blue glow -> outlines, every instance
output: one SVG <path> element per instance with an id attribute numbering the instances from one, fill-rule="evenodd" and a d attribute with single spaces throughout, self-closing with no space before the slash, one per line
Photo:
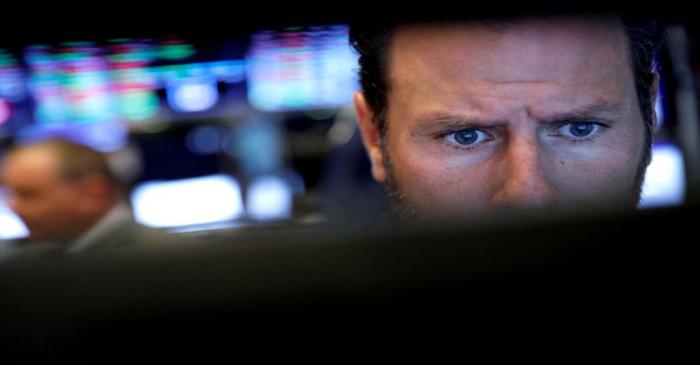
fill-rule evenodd
<path id="1" fill-rule="evenodd" d="M 29 233 L 26 227 L 18 216 L 11 211 L 7 209 L 0 208 L 0 240 L 6 240 L 23 238 L 27 237 Z"/>
<path id="2" fill-rule="evenodd" d="M 5 192 L 1 187 L 0 189 L 0 240 L 7 240 L 23 238 L 28 236 L 30 233 L 20 218 L 12 211 L 8 208 Z"/>
<path id="3" fill-rule="evenodd" d="M 107 123 L 82 124 L 65 124 L 43 125 L 25 128 L 18 133 L 17 137 L 20 142 L 26 142 L 40 140 L 55 137 L 65 138 L 91 147 L 99 151 L 106 152 L 114 151 L 124 147 L 128 141 L 128 129 L 123 123 L 115 122 L 105 122 Z"/>
<path id="4" fill-rule="evenodd" d="M 249 185 L 247 196 L 247 212 L 249 217 L 256 220 L 277 220 L 291 217 L 292 207 L 292 189 L 283 179 L 272 176 L 257 178 Z"/>
<path id="5" fill-rule="evenodd" d="M 155 181 L 143 183 L 135 188 L 131 198 L 135 219 L 143 224 L 155 227 L 172 227 L 208 224 L 236 219 L 243 215 L 244 211 L 241 193 L 238 182 L 232 177 L 221 174 L 171 181 Z"/>
<path id="6" fill-rule="evenodd" d="M 245 61 L 221 61 L 219 62 L 212 62 L 207 65 L 209 69 L 209 77 L 214 77 L 222 82 L 233 83 L 240 82 L 245 79 Z"/>
<path id="7" fill-rule="evenodd" d="M 682 152 L 678 147 L 672 144 L 656 144 L 653 149 L 652 160 L 646 172 L 645 179 L 642 191 L 642 199 L 639 205 L 641 209 L 662 206 L 679 205 L 683 203 L 685 195 L 685 173 Z"/>
<path id="8" fill-rule="evenodd" d="M 208 80 L 190 80 L 168 87 L 167 92 L 168 102 L 175 111 L 180 112 L 197 112 L 209 109 L 217 103 L 219 96 L 215 82 Z"/>
<path id="9" fill-rule="evenodd" d="M 660 87 L 657 91 L 657 94 L 654 107 L 656 115 L 657 120 L 656 131 L 657 131 L 662 128 L 663 125 L 665 121 L 665 117 L 662 97 L 663 97 Z"/>
<path id="10" fill-rule="evenodd" d="M 0 69 L 0 96 L 1 96 L 13 102 L 18 102 L 24 100 L 28 96 L 26 86 L 22 75 L 17 69 L 4 70 Z"/>
<path id="11" fill-rule="evenodd" d="M 189 132 L 186 138 L 186 146 L 193 153 L 202 155 L 215 154 L 223 151 L 226 143 L 226 136 L 224 131 L 219 128 L 205 125 L 194 128 Z"/>

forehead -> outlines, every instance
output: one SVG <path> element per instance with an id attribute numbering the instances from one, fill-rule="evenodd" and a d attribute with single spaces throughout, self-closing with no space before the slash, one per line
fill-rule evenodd
<path id="1" fill-rule="evenodd" d="M 59 163 L 58 159 L 53 152 L 46 149 L 36 148 L 28 148 L 13 152 L 7 156 L 3 162 L 2 169 L 3 180 L 8 183 L 15 181 L 39 183 L 53 181 L 58 178 L 59 167 Z"/>
<path id="2" fill-rule="evenodd" d="M 462 96 L 463 92 L 477 87 L 482 95 L 490 93 L 502 97 L 505 91 L 516 93 L 524 87 L 540 86 L 554 88 L 560 92 L 565 89 L 574 93 L 579 89 L 598 90 L 602 96 L 628 93 L 633 77 L 629 54 L 627 37 L 621 22 L 613 18 L 562 18 L 547 19 L 534 18 L 494 23 L 481 22 L 405 25 L 396 30 L 389 52 L 390 73 L 389 80 L 393 92 L 417 94 L 426 100 L 436 97 Z M 560 93 L 561 98 L 571 97 L 570 93 Z"/>

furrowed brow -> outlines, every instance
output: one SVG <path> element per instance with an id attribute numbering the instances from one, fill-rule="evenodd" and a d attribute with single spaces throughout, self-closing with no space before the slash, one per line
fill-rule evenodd
<path id="1" fill-rule="evenodd" d="M 591 104 L 575 108 L 569 111 L 545 116 L 542 120 L 544 122 L 555 122 L 567 120 L 580 120 L 593 117 L 604 114 L 618 112 L 623 109 L 623 104 L 618 102 L 601 102 L 599 103 Z"/>
<path id="2" fill-rule="evenodd" d="M 475 118 L 471 116 L 456 113 L 442 112 L 438 112 L 434 113 L 429 113 L 418 118 L 418 121 L 422 124 L 427 124 L 434 125 L 446 128 L 458 128 L 481 127 L 492 127 L 505 123 L 501 121 L 485 120 Z"/>

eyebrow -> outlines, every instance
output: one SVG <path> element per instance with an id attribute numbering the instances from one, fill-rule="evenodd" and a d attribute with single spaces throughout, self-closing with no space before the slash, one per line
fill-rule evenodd
<path id="1" fill-rule="evenodd" d="M 604 101 L 575 108 L 566 112 L 553 114 L 540 119 L 541 121 L 546 123 L 551 122 L 555 122 L 567 120 L 579 120 L 588 118 L 605 113 L 615 112 L 620 111 L 623 107 L 623 103 L 614 101 Z"/>
<path id="2" fill-rule="evenodd" d="M 504 124 L 507 122 L 505 121 L 489 120 L 483 120 L 457 113 L 441 111 L 442 112 L 430 113 L 422 116 L 416 119 L 423 124 L 438 125 L 442 127 L 458 127 L 463 128 L 492 126 Z"/>
<path id="3" fill-rule="evenodd" d="M 483 119 L 452 112 L 439 111 L 441 112 L 430 113 L 416 119 L 423 123 L 439 124 L 442 127 L 459 127 L 463 128 L 476 127 L 492 127 L 507 124 L 508 120 Z M 609 101 L 605 101 L 577 107 L 565 112 L 552 114 L 541 118 L 536 118 L 543 123 L 553 123 L 566 120 L 580 120 L 604 113 L 615 112 L 622 109 L 624 103 Z"/>

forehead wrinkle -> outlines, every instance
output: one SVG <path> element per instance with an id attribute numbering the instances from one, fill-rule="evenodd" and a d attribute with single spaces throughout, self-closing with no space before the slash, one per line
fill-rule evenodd
<path id="1" fill-rule="evenodd" d="M 614 22 L 599 22 L 591 24 L 578 20 L 530 21 L 515 21 L 500 32 L 494 32 L 490 27 L 480 24 L 459 24 L 455 25 L 425 24 L 399 29 L 389 52 L 390 71 L 399 71 L 403 80 L 408 75 L 427 75 L 432 79 L 453 80 L 459 75 L 465 82 L 471 79 L 499 83 L 536 83 L 556 80 L 558 74 L 573 70 L 582 70 L 574 73 L 578 79 L 586 77 L 586 67 L 600 69 L 591 63 L 608 53 L 623 53 L 622 57 L 615 57 L 614 63 L 628 65 L 628 50 L 620 44 L 626 45 L 622 29 L 613 28 Z M 400 80 L 390 74 L 390 85 Z M 564 52 L 558 46 L 575 45 Z M 397 49 L 404 51 L 398 61 Z M 395 68 L 404 66 L 402 71 Z M 472 72 L 460 72 L 466 69 Z"/>
<path id="2" fill-rule="evenodd" d="M 539 120 L 545 120 L 554 115 L 591 112 L 580 106 L 585 103 L 595 104 L 602 100 L 621 100 L 625 105 L 636 100 L 632 70 L 629 64 L 627 47 L 619 47 L 624 32 L 601 40 L 605 28 L 596 28 L 594 37 L 586 38 L 586 34 L 577 33 L 575 28 L 585 26 L 580 24 L 566 31 L 565 40 L 577 41 L 579 36 L 585 41 L 572 45 L 575 55 L 567 54 L 567 42 L 542 32 L 552 27 L 535 24 L 525 25 L 527 35 L 555 40 L 555 46 L 545 47 L 536 39 L 534 48 L 540 47 L 554 57 L 548 58 L 546 54 L 531 52 L 528 67 L 517 69 L 521 64 L 516 52 L 503 46 L 502 37 L 510 36 L 512 45 L 514 39 L 523 39 L 523 35 L 511 32 L 521 28 L 518 22 L 500 34 L 481 28 L 463 26 L 410 28 L 395 38 L 390 53 L 389 82 L 392 86 L 389 96 L 391 101 L 388 105 L 389 119 L 415 120 L 427 111 L 455 111 L 458 117 L 438 116 L 444 120 L 457 120 L 462 126 L 471 122 L 481 125 L 500 124 L 516 115 L 528 114 Z M 542 58 L 558 67 L 551 72 L 529 72 Z M 507 54 L 505 61 L 497 56 L 502 52 Z M 566 65 L 556 65 L 559 56 Z M 496 60 L 490 63 L 483 60 Z M 493 48 L 493 42 L 499 43 Z"/>

